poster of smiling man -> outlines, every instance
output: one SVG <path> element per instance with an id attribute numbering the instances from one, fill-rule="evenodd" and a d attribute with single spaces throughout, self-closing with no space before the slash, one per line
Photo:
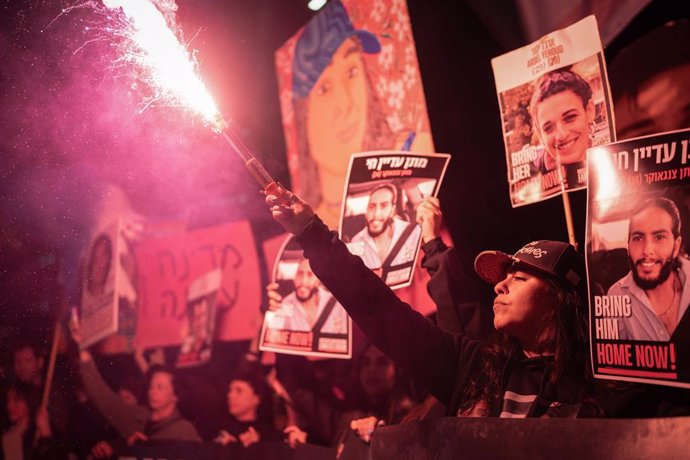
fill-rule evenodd
<path id="1" fill-rule="evenodd" d="M 567 28 L 548 34 L 531 44 L 497 57 L 492 60 L 502 122 L 511 204 L 516 207 L 544 200 L 567 192 L 586 188 L 586 152 L 588 147 L 606 144 L 615 140 L 613 113 L 602 46 L 595 17 L 590 16 Z"/>
<path id="2" fill-rule="evenodd" d="M 594 374 L 598 377 L 675 386 L 690 387 L 690 262 L 686 250 L 690 235 L 690 129 L 620 142 L 589 150 L 589 193 L 587 235 L 587 258 L 590 294 L 591 349 Z"/>
<path id="3" fill-rule="evenodd" d="M 427 196 L 437 196 L 450 156 L 445 154 L 411 154 L 407 152 L 381 151 L 353 155 L 350 164 L 343 207 L 340 234 L 352 253 L 362 258 L 366 266 L 371 269 L 392 288 L 404 287 L 410 284 L 420 244 L 421 228 L 416 222 L 416 208 Z"/>
<path id="4" fill-rule="evenodd" d="M 260 350 L 307 356 L 316 356 L 349 359 L 352 354 L 352 329 L 351 320 L 344 309 L 321 283 L 313 272 L 298 243 L 290 236 L 284 242 L 274 267 L 273 282 L 269 289 L 269 298 L 273 299 L 265 315 L 260 337 Z"/>

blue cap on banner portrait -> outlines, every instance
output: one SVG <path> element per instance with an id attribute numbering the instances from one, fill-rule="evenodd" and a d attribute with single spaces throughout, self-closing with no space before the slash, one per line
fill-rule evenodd
<path id="1" fill-rule="evenodd" d="M 539 240 L 527 244 L 513 255 L 498 251 L 484 251 L 477 256 L 474 263 L 477 274 L 485 281 L 494 285 L 505 279 L 507 271 L 512 267 L 518 268 L 522 267 L 534 270 L 558 279 L 573 287 L 577 287 L 585 278 L 585 266 L 583 256 L 577 252 L 573 246 L 567 243 L 547 240 Z"/>
<path id="2" fill-rule="evenodd" d="M 354 35 L 358 38 L 364 53 L 372 54 L 380 52 L 381 46 L 377 37 L 369 31 L 355 29 L 345 8 L 340 0 L 330 0 L 326 6 L 307 23 L 296 44 L 293 61 L 292 88 L 294 95 L 300 97 L 306 97 L 311 90 L 323 71 L 329 64 L 333 55 L 344 41 Z"/>

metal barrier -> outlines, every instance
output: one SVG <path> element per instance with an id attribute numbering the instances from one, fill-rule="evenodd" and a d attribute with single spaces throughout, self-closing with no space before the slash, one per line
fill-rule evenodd
<path id="1" fill-rule="evenodd" d="M 258 443 L 245 448 L 237 444 L 231 444 L 224 447 L 214 443 L 208 443 L 177 441 L 155 441 L 143 443 L 138 443 L 128 449 L 117 458 L 121 460 L 261 460 L 273 459 L 298 460 L 331 460 L 335 458 L 335 449 L 313 445 L 301 445 L 294 449 L 290 449 L 286 444 L 277 442 L 268 442 Z"/>
<path id="2" fill-rule="evenodd" d="M 690 417 L 671 418 L 641 419 L 520 419 L 445 418 L 376 429 L 372 439 L 370 457 L 375 460 L 434 459 L 576 459 L 690 459 Z"/>

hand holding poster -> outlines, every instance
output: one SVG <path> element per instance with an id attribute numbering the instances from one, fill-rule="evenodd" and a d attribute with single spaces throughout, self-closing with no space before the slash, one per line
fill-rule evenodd
<path id="1" fill-rule="evenodd" d="M 293 237 L 289 236 L 285 241 L 274 268 L 273 291 L 269 296 L 274 299 L 266 313 L 261 333 L 259 348 L 264 351 L 310 356 L 317 356 L 350 359 L 352 352 L 352 331 L 351 320 L 343 308 L 315 276 L 300 247 Z"/>
<path id="2" fill-rule="evenodd" d="M 690 264 L 684 245 L 689 240 L 690 212 L 690 158 L 689 153 L 690 129 L 631 140 L 591 149 L 589 153 L 589 193 L 587 235 L 587 258 L 590 293 L 590 310 L 592 358 L 595 376 L 686 387 L 690 387 Z"/>
<path id="3" fill-rule="evenodd" d="M 495 58 L 492 61 L 500 106 L 512 207 L 520 206 L 544 200 L 566 191 L 579 190 L 586 187 L 586 151 L 588 147 L 605 144 L 615 140 L 612 106 L 602 46 L 594 16 L 590 16 L 569 27 L 552 33 L 531 44 Z"/>
<path id="4" fill-rule="evenodd" d="M 410 284 L 420 245 L 421 229 L 415 220 L 416 207 L 428 196 L 437 196 L 450 156 L 446 154 L 411 154 L 407 152 L 381 151 L 357 154 L 351 157 L 340 229 L 341 237 L 352 253 L 361 257 L 367 267 L 371 269 L 393 288 L 403 287 Z"/>

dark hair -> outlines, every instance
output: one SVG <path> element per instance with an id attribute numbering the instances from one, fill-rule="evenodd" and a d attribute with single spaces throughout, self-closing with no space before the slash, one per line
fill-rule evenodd
<path id="1" fill-rule="evenodd" d="M 29 423 L 28 428 L 24 433 L 22 437 L 22 445 L 25 459 L 30 455 L 36 433 L 35 416 L 40 404 L 38 393 L 32 388 L 31 384 L 13 379 L 6 383 L 3 395 L 3 412 L 6 412 L 7 403 L 9 398 L 9 393 L 14 392 L 18 398 L 26 402 L 28 407 Z"/>
<path id="2" fill-rule="evenodd" d="M 241 381 L 248 384 L 259 398 L 259 405 L 257 408 L 256 414 L 257 420 L 272 423 L 272 391 L 268 384 L 264 375 L 258 371 L 244 370 L 236 373 L 232 375 L 228 382 L 228 385 L 234 381 Z"/>
<path id="3" fill-rule="evenodd" d="M 573 91 L 581 100 L 585 109 L 592 98 L 593 93 L 589 84 L 578 74 L 567 67 L 546 73 L 538 79 L 530 104 L 530 109 L 533 119 L 538 122 L 538 118 L 536 115 L 536 108 L 539 103 L 552 96 L 565 91 Z"/>
<path id="4" fill-rule="evenodd" d="M 371 399 L 365 394 L 363 386 L 360 379 L 360 373 L 363 363 L 363 359 L 368 350 L 374 348 L 379 349 L 371 343 L 367 343 L 362 349 L 356 360 L 353 378 L 355 379 L 352 394 L 352 398 L 349 398 L 349 410 L 355 410 L 373 414 L 384 421 L 388 424 L 399 423 L 401 419 L 405 416 L 408 408 L 404 407 L 406 402 L 410 401 L 415 402 L 420 399 L 421 391 L 414 387 L 414 382 L 393 360 L 389 359 L 395 370 L 395 382 L 388 394 L 384 395 L 376 401 L 372 403 Z"/>
<path id="5" fill-rule="evenodd" d="M 559 384 L 566 376 L 585 382 L 590 380 L 591 375 L 589 367 L 588 342 L 588 313 L 584 286 L 576 289 L 555 278 L 546 276 L 538 272 L 527 269 L 531 273 L 546 281 L 549 295 L 557 306 L 548 313 L 536 327 L 538 340 L 537 353 L 553 353 L 553 365 L 549 368 L 547 377 L 549 384 Z M 490 407 L 494 407 L 500 399 L 501 374 L 505 366 L 514 353 L 520 352 L 520 347 L 516 339 L 503 332 L 497 331 L 487 343 L 483 351 L 483 365 L 463 390 L 459 413 L 467 413 L 480 401 L 485 400 Z"/>
<path id="6" fill-rule="evenodd" d="M 631 214 L 631 218 L 649 208 L 655 207 L 663 210 L 669 214 L 672 220 L 672 233 L 675 238 L 680 237 L 681 227 L 681 222 L 679 210 L 675 203 L 670 199 L 663 197 L 657 197 L 644 200 L 637 205 Z M 630 227 L 628 233 L 628 240 L 630 237 Z"/>
<path id="7" fill-rule="evenodd" d="M 174 395 L 179 399 L 181 398 L 182 387 L 181 382 L 179 378 L 176 374 L 171 368 L 161 365 L 156 364 L 151 366 L 146 373 L 145 377 L 146 387 L 146 391 L 150 389 L 151 382 L 155 374 L 162 373 L 170 375 L 171 379 L 171 383 L 173 390 Z"/>

